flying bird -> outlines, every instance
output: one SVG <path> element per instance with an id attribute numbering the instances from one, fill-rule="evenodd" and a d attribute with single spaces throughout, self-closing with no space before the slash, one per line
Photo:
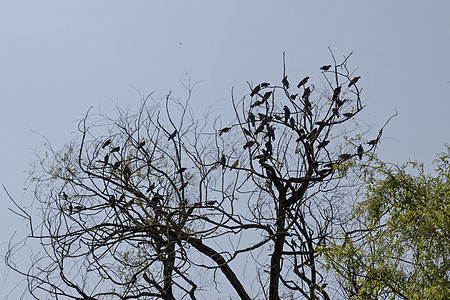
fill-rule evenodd
<path id="1" fill-rule="evenodd" d="M 283 86 L 287 89 L 289 88 L 289 83 L 287 79 L 288 76 L 287 75 L 285 76 L 284 77 L 282 81 Z"/>
<path id="2" fill-rule="evenodd" d="M 103 148 L 104 148 L 110 144 L 111 144 L 111 139 L 106 140 L 103 144 L 102 147 Z"/>
<path id="3" fill-rule="evenodd" d="M 250 140 L 248 141 L 244 144 L 243 149 L 246 149 L 251 147 L 257 142 L 253 140 Z"/>
<path id="4" fill-rule="evenodd" d="M 284 117 L 285 123 L 287 123 L 289 119 L 290 115 L 290 111 L 289 109 L 285 104 L 284 109 Z"/>
<path id="5" fill-rule="evenodd" d="M 177 129 L 175 129 L 175 130 L 168 138 L 168 140 L 172 140 L 176 135 L 177 133 Z"/>
<path id="6" fill-rule="evenodd" d="M 228 132 L 231 128 L 232 127 L 225 127 L 219 130 L 219 136 L 220 136 L 224 133 Z"/>
<path id="7" fill-rule="evenodd" d="M 363 145 L 359 145 L 359 147 L 357 149 L 358 156 L 361 161 L 363 154 L 364 150 L 362 146 Z"/>
<path id="8" fill-rule="evenodd" d="M 335 101 L 339 99 L 339 97 L 341 90 L 341 86 L 338 86 L 338 87 L 334 89 L 332 100 Z"/>
<path id="9" fill-rule="evenodd" d="M 261 86 L 260 84 L 256 86 L 252 91 L 250 95 L 252 97 L 256 94 L 261 90 Z"/>
<path id="10" fill-rule="evenodd" d="M 356 84 L 359 79 L 362 77 L 359 76 L 357 76 L 353 78 L 348 85 L 348 87 L 350 87 L 355 84 Z"/>
<path id="11" fill-rule="evenodd" d="M 305 84 L 306 84 L 309 78 L 310 77 L 306 77 L 302 79 L 297 86 L 297 88 L 299 88 Z"/>
<path id="12" fill-rule="evenodd" d="M 328 71 L 331 67 L 331 65 L 325 65 L 319 68 L 324 71 Z"/>

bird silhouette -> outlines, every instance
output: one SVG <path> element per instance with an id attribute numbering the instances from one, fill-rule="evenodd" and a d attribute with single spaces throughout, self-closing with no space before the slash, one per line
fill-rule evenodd
<path id="1" fill-rule="evenodd" d="M 341 90 L 341 86 L 338 86 L 338 87 L 334 89 L 332 100 L 335 101 L 339 99 L 339 97 Z"/>
<path id="2" fill-rule="evenodd" d="M 318 149 L 326 147 L 329 143 L 331 141 L 326 140 L 321 142 L 320 142 L 317 147 Z"/>
<path id="3" fill-rule="evenodd" d="M 109 154 L 106 154 L 104 157 L 104 161 L 103 161 L 105 165 L 108 163 L 109 159 Z"/>
<path id="4" fill-rule="evenodd" d="M 298 94 L 299 93 L 290 95 L 290 99 L 292 100 L 295 100 L 298 95 Z"/>
<path id="5" fill-rule="evenodd" d="M 261 123 L 257 128 L 255 131 L 255 135 L 256 135 L 264 130 L 265 124 Z"/>
<path id="6" fill-rule="evenodd" d="M 188 186 L 189 182 L 188 183 L 187 181 L 183 183 L 180 188 L 182 191 L 184 189 Z"/>
<path id="7" fill-rule="evenodd" d="M 290 110 L 285 104 L 284 109 L 284 117 L 285 123 L 287 123 L 290 117 Z"/>
<path id="8" fill-rule="evenodd" d="M 296 121 L 295 121 L 294 117 L 291 117 L 289 121 L 290 121 L 290 124 L 293 129 L 295 129 L 296 125 Z"/>
<path id="9" fill-rule="evenodd" d="M 264 95 L 262 99 L 262 101 L 263 103 L 267 101 L 269 99 L 273 92 L 271 91 L 267 91 Z"/>
<path id="10" fill-rule="evenodd" d="M 372 145 L 376 145 L 378 143 L 378 139 L 375 139 L 370 141 L 366 144 Z"/>
<path id="11" fill-rule="evenodd" d="M 264 89 L 262 88 L 266 88 L 271 84 L 267 82 L 264 82 L 260 84 L 261 88 Z"/>
<path id="12" fill-rule="evenodd" d="M 239 160 L 237 160 L 231 165 L 230 169 L 236 168 L 238 166 L 239 162 Z"/>
<path id="13" fill-rule="evenodd" d="M 221 166 L 222 164 L 222 168 L 224 168 L 226 164 L 226 157 L 223 153 L 220 161 Z"/>
<path id="14" fill-rule="evenodd" d="M 287 77 L 288 77 L 287 75 L 285 76 L 284 77 L 282 81 L 283 86 L 287 89 L 289 88 L 289 83 Z"/>
<path id="15" fill-rule="evenodd" d="M 110 195 L 108 201 L 108 202 L 112 207 L 115 206 L 116 202 L 116 199 L 114 195 Z"/>
<path id="16" fill-rule="evenodd" d="M 251 147 L 257 142 L 253 140 L 250 140 L 248 141 L 244 144 L 243 149 L 246 149 Z"/>
<path id="17" fill-rule="evenodd" d="M 104 148 L 110 144 L 111 144 L 111 139 L 106 140 L 103 144 L 102 147 L 103 148 Z"/>
<path id="18" fill-rule="evenodd" d="M 358 156 L 361 161 L 363 154 L 364 150 L 362 146 L 363 145 L 359 145 L 357 149 Z"/>
<path id="19" fill-rule="evenodd" d="M 348 87 L 350 87 L 355 84 L 356 84 L 359 79 L 362 77 L 359 76 L 357 76 L 353 78 L 348 85 Z"/>
<path id="20" fill-rule="evenodd" d="M 228 132 L 231 128 L 232 127 L 225 127 L 219 130 L 219 136 L 220 136 L 224 133 Z"/>
<path id="21" fill-rule="evenodd" d="M 256 94 L 261 90 L 261 86 L 260 84 L 256 86 L 252 91 L 250 95 L 252 97 Z"/>
<path id="22" fill-rule="evenodd" d="M 121 162 L 119 161 L 118 161 L 114 163 L 113 166 L 113 170 L 117 170 L 119 167 Z"/>
<path id="23" fill-rule="evenodd" d="M 260 104 L 263 104 L 263 102 L 259 100 L 254 101 L 251 105 L 251 109 L 252 108 L 262 105 Z"/>
<path id="24" fill-rule="evenodd" d="M 319 68 L 323 71 L 328 71 L 331 67 L 331 65 L 325 65 Z"/>
<path id="25" fill-rule="evenodd" d="M 173 133 L 169 135 L 171 136 L 168 137 L 168 141 L 169 140 L 175 139 L 173 138 L 175 137 L 177 133 L 177 129 L 175 129 Z"/>
<path id="26" fill-rule="evenodd" d="M 256 121 L 255 115 L 251 112 L 249 112 L 248 117 L 248 118 L 251 123 L 254 128 L 255 126 L 255 119 Z"/>
<path id="27" fill-rule="evenodd" d="M 306 77 L 302 79 L 297 86 L 299 88 L 305 84 L 306 84 L 309 78 L 310 77 Z"/>
<path id="28" fill-rule="evenodd" d="M 346 154 L 342 154 L 338 156 L 339 158 L 343 160 L 347 160 L 351 158 L 353 156 L 350 154 L 344 153 Z"/>
<path id="29" fill-rule="evenodd" d="M 344 113 L 343 115 L 348 118 L 352 117 L 354 114 L 355 113 Z"/>
<path id="30" fill-rule="evenodd" d="M 176 173 L 179 174 L 180 174 L 187 170 L 187 168 L 185 167 L 180 168 Z"/>
<path id="31" fill-rule="evenodd" d="M 63 199 L 66 200 L 68 199 L 68 195 L 64 192 L 63 193 Z"/>
<path id="32" fill-rule="evenodd" d="M 120 147 L 118 146 L 113 148 L 112 148 L 110 152 L 110 153 L 119 152 L 120 151 Z"/>
<path id="33" fill-rule="evenodd" d="M 309 98 L 311 92 L 310 87 L 307 87 L 307 89 L 306 87 L 302 96 L 303 100 L 304 98 L 306 102 Z"/>

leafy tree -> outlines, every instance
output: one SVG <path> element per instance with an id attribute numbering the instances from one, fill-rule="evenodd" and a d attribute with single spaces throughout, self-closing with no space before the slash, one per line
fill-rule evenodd
<path id="1" fill-rule="evenodd" d="M 403 165 L 390 165 L 375 159 L 376 165 L 364 170 L 365 178 L 365 198 L 358 206 L 353 219 L 358 224 L 358 229 L 346 231 L 342 238 L 337 240 L 334 248 L 330 247 L 327 253 L 330 264 L 339 275 L 346 299 L 450 299 L 450 147 L 447 146 L 447 152 L 441 153 L 435 161 L 435 175 L 425 174 L 423 164 L 414 161 Z"/>
<path id="2" fill-rule="evenodd" d="M 334 297 L 333 279 L 325 268 L 324 250 L 346 219 L 354 204 L 346 195 L 354 184 L 350 174 L 355 162 L 376 147 L 381 135 L 367 143 L 362 138 L 365 131 L 354 119 L 363 109 L 358 79 L 347 68 L 349 55 L 339 62 L 332 55 L 333 65 L 322 66 L 321 70 L 326 86 L 320 89 L 309 82 L 309 77 L 299 76 L 295 85 L 284 69 L 280 84 L 261 83 L 256 85 L 249 84 L 250 93 L 237 100 L 232 92 L 232 105 L 236 118 L 223 126 L 217 112 L 211 109 L 204 118 L 198 119 L 189 105 L 193 87 L 188 80 L 184 82 L 188 93 L 187 100 L 179 100 L 170 94 L 159 101 L 151 95 L 142 99 L 142 104 L 137 111 L 117 109 L 117 116 L 95 115 L 89 110 L 79 125 L 79 134 L 59 152 L 48 145 L 47 152 L 38 159 L 31 177 L 35 184 L 34 193 L 42 214 L 39 218 L 22 209 L 17 212 L 27 217 L 32 225 L 29 239 L 39 241 L 44 253 L 35 254 L 30 268 L 24 270 L 13 262 L 22 249 L 19 244 L 12 246 L 7 257 L 7 264 L 27 278 L 29 292 L 37 299 L 48 297 L 75 299 L 191 299 L 206 298 L 216 288 L 217 295 L 245 299 L 330 299 Z"/>

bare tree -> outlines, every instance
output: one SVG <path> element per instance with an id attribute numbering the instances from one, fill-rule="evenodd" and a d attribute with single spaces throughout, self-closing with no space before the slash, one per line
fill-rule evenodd
<path id="1" fill-rule="evenodd" d="M 358 80 L 347 68 L 348 56 L 338 62 L 332 54 L 333 66 L 321 68 L 326 84 L 321 90 L 308 82 L 308 76 L 290 86 L 285 69 L 279 84 L 261 83 L 253 87 L 249 82 L 250 93 L 237 100 L 232 91 L 232 103 L 235 114 L 235 121 L 224 128 L 211 110 L 203 119 L 196 119 L 190 105 L 192 86 L 185 82 L 188 93 L 187 100 L 178 100 L 169 93 L 159 104 L 150 95 L 142 99 L 140 108 L 136 111 L 116 109 L 117 116 L 95 115 L 89 110 L 79 124 L 79 135 L 60 152 L 49 147 L 45 155 L 39 157 L 32 175 L 35 197 L 41 205 L 38 225 L 32 228 L 29 238 L 38 240 L 44 252 L 33 257 L 32 267 L 24 270 L 15 265 L 13 259 L 20 249 L 20 245 L 11 245 L 6 261 L 9 266 L 27 278 L 29 292 L 37 299 L 49 296 L 60 299 L 191 299 L 206 298 L 205 290 L 215 288 L 223 281 L 227 283 L 227 296 L 243 299 L 329 299 L 333 297 L 330 275 L 325 270 L 321 253 L 336 230 L 343 223 L 351 205 L 346 197 L 347 177 L 356 160 L 375 148 L 382 134 L 363 147 L 361 140 L 362 128 L 353 120 L 363 108 Z M 246 283 L 240 277 L 242 260 L 254 269 L 254 280 Z M 34 225 L 37 219 L 22 209 L 21 213 Z"/>

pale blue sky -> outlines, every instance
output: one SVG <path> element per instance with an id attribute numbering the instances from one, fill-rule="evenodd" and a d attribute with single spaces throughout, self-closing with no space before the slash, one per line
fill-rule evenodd
<path id="1" fill-rule="evenodd" d="M 416 159 L 429 163 L 437 152 L 443 151 L 445 142 L 450 142 L 447 117 L 450 107 L 450 1 L 144 1 L 45 1 L 1 1 L 0 6 L 0 119 L 1 161 L 0 180 L 18 201 L 28 202 L 32 195 L 21 196 L 29 164 L 34 160 L 33 149 L 42 149 L 42 139 L 32 134 L 31 129 L 45 134 L 57 149 L 72 138 L 79 120 L 90 106 L 109 110 L 116 103 L 123 107 L 140 101 L 132 85 L 145 94 L 154 91 L 161 97 L 171 89 L 181 97 L 184 93 L 178 79 L 186 70 L 194 81 L 203 81 L 196 89 L 192 104 L 200 109 L 219 100 L 229 99 L 232 86 L 240 96 L 249 92 L 246 81 L 280 82 L 282 75 L 282 51 L 286 52 L 288 74 L 294 81 L 308 75 L 320 79 L 319 66 L 332 62 L 327 47 L 331 46 L 339 58 L 353 51 L 350 65 L 361 77 L 360 86 L 364 88 L 367 122 L 375 126 L 373 136 L 395 109 L 400 113 L 385 129 L 379 152 L 384 159 L 394 161 Z M 0 197 L 4 208 L 0 213 L 2 253 L 10 236 L 26 224 L 6 210 L 11 205 L 3 192 Z M 6 294 L 14 285 L 13 274 L 6 278 L 3 271 L 0 275 L 0 298 L 4 299 Z M 226 108 L 227 101 L 220 104 Z"/>

